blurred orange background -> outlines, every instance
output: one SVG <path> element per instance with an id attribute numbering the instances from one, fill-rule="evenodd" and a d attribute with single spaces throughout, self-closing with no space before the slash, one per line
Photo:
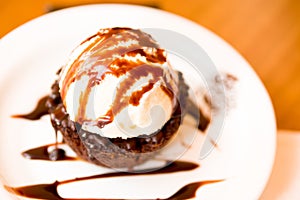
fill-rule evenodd
<path id="1" fill-rule="evenodd" d="M 237 49 L 251 64 L 264 83 L 270 95 L 273 102 L 277 118 L 278 128 L 283 129 L 295 129 L 300 130 L 300 89 L 300 1 L 296 0 L 216 0 L 212 1 L 202 0 L 187 0 L 183 1 L 177 0 L 120 0 L 116 1 L 106 0 L 41 0 L 37 1 L 33 0 L 9 0 L 11 1 L 0 1 L 0 38 L 18 26 L 32 19 L 51 11 L 77 5 L 93 3 L 128 3 L 149 6 L 165 10 L 178 14 L 194 21 L 211 30 L 223 38 Z"/>

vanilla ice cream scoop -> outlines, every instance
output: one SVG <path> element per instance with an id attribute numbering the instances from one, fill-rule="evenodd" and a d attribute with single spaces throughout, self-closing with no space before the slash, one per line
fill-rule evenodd
<path id="1" fill-rule="evenodd" d="M 60 73 L 59 86 L 62 100 L 71 120 L 80 124 L 84 130 L 110 138 L 120 138 L 124 139 L 146 135 L 150 135 L 161 129 L 170 118 L 177 104 L 178 84 L 178 79 L 177 75 L 167 61 L 165 50 L 161 49 L 155 40 L 149 35 L 139 30 L 126 28 L 110 28 L 106 29 L 101 29 L 98 33 L 81 43 L 72 53 L 69 60 Z"/>

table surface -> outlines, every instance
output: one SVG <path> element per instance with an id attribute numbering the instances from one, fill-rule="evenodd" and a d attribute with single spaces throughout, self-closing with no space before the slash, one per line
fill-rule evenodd
<path id="1" fill-rule="evenodd" d="M 166 10 L 181 15 L 194 21 L 206 27 L 219 35 L 235 47 L 250 63 L 261 78 L 270 94 L 274 105 L 278 122 L 278 127 L 282 129 L 295 129 L 300 130 L 300 123 L 297 122 L 300 117 L 300 79 L 298 77 L 300 74 L 300 36 L 300 1 L 296 0 L 245 0 L 241 1 L 233 0 L 219 0 L 215 1 L 195 0 L 188 0 L 184 1 L 176 0 L 70 0 L 42 0 L 38 1 L 32 0 L 12 0 L 8 1 L 0 1 L 0 38 L 13 29 L 31 19 L 50 11 L 76 5 L 91 3 L 108 3 L 113 2 L 141 4 Z"/>
<path id="2" fill-rule="evenodd" d="M 277 136 L 277 149 L 275 161 L 272 173 L 266 188 L 260 200 L 300 200 L 300 138 L 300 131 L 293 131 L 279 130 Z"/>

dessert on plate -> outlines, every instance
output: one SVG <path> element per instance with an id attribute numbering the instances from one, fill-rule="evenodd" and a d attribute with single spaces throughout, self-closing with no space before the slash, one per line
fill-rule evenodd
<path id="1" fill-rule="evenodd" d="M 186 108 L 188 96 L 188 87 L 185 83 L 181 73 L 174 70 L 167 60 L 166 53 L 150 35 L 137 29 L 125 28 L 106 28 L 100 30 L 94 35 L 85 40 L 73 50 L 68 61 L 58 73 L 58 78 L 52 86 L 52 89 L 46 104 L 49 111 L 54 129 L 62 133 L 64 141 L 74 150 L 79 157 L 95 164 L 119 168 L 125 167 L 129 168 L 144 162 L 159 152 L 175 135 L 182 121 Z"/>

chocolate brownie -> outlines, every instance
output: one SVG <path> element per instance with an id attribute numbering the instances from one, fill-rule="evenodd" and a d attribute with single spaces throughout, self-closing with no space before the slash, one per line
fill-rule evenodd
<path id="1" fill-rule="evenodd" d="M 111 138 L 103 137 L 98 134 L 92 133 L 81 129 L 81 125 L 70 120 L 69 116 L 62 102 L 59 91 L 58 80 L 53 84 L 51 89 L 51 93 L 46 104 L 49 110 L 52 125 L 56 131 L 62 132 L 64 142 L 68 144 L 79 157 L 94 164 L 115 168 L 132 168 L 132 167 L 142 163 L 156 155 L 171 139 L 177 131 L 182 121 L 182 118 L 185 112 L 188 96 L 188 87 L 185 83 L 181 72 L 178 72 L 179 82 L 178 81 L 179 93 L 177 101 L 177 105 L 175 108 L 171 117 L 163 127 L 150 135 L 139 135 L 141 136 L 126 139 L 118 138 Z"/>

